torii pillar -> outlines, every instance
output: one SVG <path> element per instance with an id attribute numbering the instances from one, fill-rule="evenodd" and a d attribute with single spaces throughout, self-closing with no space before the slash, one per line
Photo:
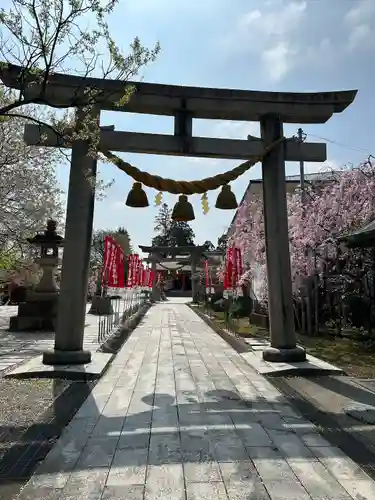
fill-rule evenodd
<path id="1" fill-rule="evenodd" d="M 263 351 L 263 357 L 264 361 L 281 362 L 298 362 L 306 360 L 306 354 L 304 349 L 296 345 L 296 339 L 293 308 L 293 300 L 290 257 L 285 176 L 285 164 L 284 145 L 282 141 L 278 146 L 274 147 L 271 152 L 264 157 L 262 164 L 263 188 L 263 200 L 268 291 L 268 302 L 270 337 L 270 346 Z M 261 134 L 265 147 L 283 137 L 283 124 L 281 118 L 276 115 L 267 115 L 261 118 Z"/>
<path id="2" fill-rule="evenodd" d="M 65 232 L 65 244 L 63 256 L 58 312 L 57 328 L 55 334 L 54 350 L 43 353 L 43 363 L 49 365 L 85 364 L 91 362 L 91 352 L 83 349 L 85 323 L 87 299 L 87 289 L 92 233 L 94 208 L 97 159 L 90 154 L 88 143 L 82 140 L 77 140 L 72 145 Z M 76 111 L 76 126 L 79 127 L 81 121 L 88 117 L 81 108 Z M 92 112 L 93 122 L 99 124 L 100 112 Z"/>

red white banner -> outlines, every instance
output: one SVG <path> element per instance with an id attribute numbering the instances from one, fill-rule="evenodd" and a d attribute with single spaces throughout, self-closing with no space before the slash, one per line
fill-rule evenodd
<path id="1" fill-rule="evenodd" d="M 120 288 L 125 288 L 125 258 L 124 253 L 121 247 L 117 249 L 117 258 L 116 262 L 117 268 L 118 283 L 117 287 Z"/>
<path id="2" fill-rule="evenodd" d="M 235 262 L 234 271 L 234 284 L 233 282 L 234 287 L 238 287 L 238 282 L 242 274 L 242 260 L 241 251 L 239 248 L 235 248 L 234 251 L 234 264 Z"/>
<path id="3" fill-rule="evenodd" d="M 124 288 L 124 254 L 120 245 L 110 236 L 104 236 L 104 261 L 102 275 L 102 283 L 105 284 L 110 288 Z"/>
<path id="4" fill-rule="evenodd" d="M 133 255 L 132 266 L 132 288 L 136 287 L 138 286 L 139 278 L 139 269 L 140 261 L 138 253 Z"/>
<path id="5" fill-rule="evenodd" d="M 113 251 L 115 247 L 115 243 L 116 243 L 112 237 L 108 236 L 104 236 L 104 259 L 102 273 L 102 281 L 103 283 L 107 281 L 107 276 L 112 258 Z"/>
<path id="6" fill-rule="evenodd" d="M 133 275 L 133 261 L 134 255 L 132 254 L 131 253 L 128 257 L 128 270 L 127 281 L 127 285 L 126 283 L 127 288 L 131 288 L 132 287 Z"/>
<path id="7" fill-rule="evenodd" d="M 227 252 L 226 265 L 224 283 L 224 288 L 227 290 L 232 290 L 233 286 L 233 279 L 234 257 L 234 250 L 233 248 L 229 248 Z"/>
<path id="8" fill-rule="evenodd" d="M 205 285 L 206 293 L 209 293 L 210 291 L 210 286 L 209 271 L 208 260 L 205 260 L 204 264 L 205 276 Z"/>
<path id="9" fill-rule="evenodd" d="M 153 271 L 149 271 L 148 284 L 148 288 L 152 288 L 155 277 L 155 275 Z"/>

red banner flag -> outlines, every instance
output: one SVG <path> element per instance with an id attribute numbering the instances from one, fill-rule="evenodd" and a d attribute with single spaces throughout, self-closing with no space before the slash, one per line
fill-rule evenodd
<path id="1" fill-rule="evenodd" d="M 118 286 L 118 280 L 117 265 L 116 267 L 117 260 L 118 248 L 115 244 L 112 248 L 110 264 L 109 265 L 108 280 L 107 284 L 109 288 L 113 288 Z"/>
<path id="2" fill-rule="evenodd" d="M 233 287 L 233 271 L 234 265 L 233 261 L 234 255 L 233 248 L 229 248 L 227 253 L 226 266 L 226 271 L 227 289 L 232 289 Z"/>
<path id="3" fill-rule="evenodd" d="M 148 283 L 148 288 L 152 288 L 155 277 L 155 275 L 153 271 L 151 271 L 149 272 Z"/>
<path id="4" fill-rule="evenodd" d="M 140 259 L 138 263 L 137 276 L 137 287 L 141 287 L 142 285 L 142 271 L 143 265 L 142 267 L 142 262 Z"/>
<path id="5" fill-rule="evenodd" d="M 105 283 L 108 281 L 107 277 L 109 273 L 110 268 L 113 257 L 113 255 L 116 244 L 115 240 L 111 237 L 106 235 L 104 237 L 104 259 L 102 273 L 102 282 Z"/>
<path id="6" fill-rule="evenodd" d="M 206 259 L 204 263 L 205 275 L 205 285 L 206 293 L 209 293 L 210 291 L 209 273 L 208 259 L 207 261 Z"/>
<path id="7" fill-rule="evenodd" d="M 118 283 L 117 287 L 120 288 L 125 288 L 125 258 L 124 253 L 121 247 L 119 247 L 117 251 L 117 262 L 116 260 L 117 269 Z"/>
<path id="8" fill-rule="evenodd" d="M 139 261 L 139 256 L 138 254 L 134 254 L 133 256 L 132 267 L 132 287 L 134 287 L 138 286 L 138 281 Z"/>
<path id="9" fill-rule="evenodd" d="M 144 266 L 142 264 L 142 274 L 141 285 L 142 287 L 146 286 L 147 282 L 146 281 L 146 270 Z"/>
<path id="10" fill-rule="evenodd" d="M 104 236 L 104 261 L 102 275 L 102 282 L 106 284 L 110 288 L 124 288 L 124 254 L 120 245 L 110 236 Z"/>
<path id="11" fill-rule="evenodd" d="M 235 262 L 234 271 L 234 284 L 233 282 L 234 287 L 236 287 L 240 278 L 242 274 L 242 260 L 241 251 L 239 248 L 235 248 L 234 251 L 234 264 Z"/>
<path id="12" fill-rule="evenodd" d="M 127 288 L 132 288 L 133 276 L 133 263 L 134 255 L 132 254 L 131 253 L 128 257 L 128 269 L 127 284 Z"/>

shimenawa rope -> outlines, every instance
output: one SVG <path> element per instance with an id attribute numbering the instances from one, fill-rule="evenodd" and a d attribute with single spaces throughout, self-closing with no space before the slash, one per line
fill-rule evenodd
<path id="1" fill-rule="evenodd" d="M 179 181 L 154 175 L 143 171 L 123 160 L 108 150 L 101 148 L 99 150 L 108 160 L 136 181 L 141 183 L 146 186 L 162 192 L 168 192 L 172 194 L 183 194 L 187 195 L 202 194 L 216 189 L 235 180 L 248 170 L 259 161 L 262 161 L 265 156 L 277 145 L 287 140 L 284 136 L 274 142 L 264 149 L 263 154 L 251 160 L 246 161 L 234 168 L 225 172 L 212 177 L 208 177 L 200 180 L 186 181 Z"/>

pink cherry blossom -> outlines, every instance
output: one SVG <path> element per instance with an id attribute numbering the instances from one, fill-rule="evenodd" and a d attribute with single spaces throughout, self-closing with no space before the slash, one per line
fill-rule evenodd
<path id="1" fill-rule="evenodd" d="M 324 244 L 329 249 L 325 242 L 330 239 L 334 240 L 366 224 L 375 218 L 375 160 L 370 157 L 367 161 L 354 168 L 336 173 L 331 181 L 323 183 L 315 183 L 306 189 L 304 211 L 302 206 L 301 195 L 299 190 L 287 196 L 290 251 L 293 289 L 296 293 L 299 288 L 300 280 L 313 270 L 310 248 L 314 250 Z M 267 281 L 264 228 L 263 209 L 263 204 L 260 198 L 245 200 L 238 209 L 235 220 L 230 230 L 228 246 L 234 245 L 240 248 L 244 259 L 244 272 L 239 281 L 243 284 L 253 284 L 256 280 L 258 284 L 257 296 L 261 302 L 267 302 Z"/>

